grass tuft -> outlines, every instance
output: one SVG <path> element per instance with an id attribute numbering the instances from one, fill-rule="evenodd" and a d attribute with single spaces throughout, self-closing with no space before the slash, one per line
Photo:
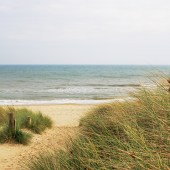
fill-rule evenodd
<path id="1" fill-rule="evenodd" d="M 30 130 L 35 133 L 41 134 L 46 128 L 51 128 L 52 126 L 52 121 L 49 117 L 42 115 L 42 113 L 41 112 L 35 113 L 32 112 L 32 111 L 25 109 L 18 109 L 20 110 L 16 110 L 16 117 L 18 124 L 17 122 L 17 126 L 21 127 L 22 128 L 26 128 Z M 28 119 L 29 116 L 31 119 L 31 125 L 30 125 L 27 123 Z"/>
<path id="2" fill-rule="evenodd" d="M 0 143 L 6 143 L 4 142 L 13 143 L 11 142 L 23 144 L 25 145 L 29 143 L 32 137 L 32 135 L 28 133 L 22 131 L 18 129 L 16 129 L 15 133 L 11 132 L 7 126 L 3 128 L 0 132 Z"/>
<path id="3" fill-rule="evenodd" d="M 47 128 L 51 128 L 52 126 L 52 122 L 50 118 L 46 116 L 42 115 L 42 113 L 41 112 L 35 113 L 29 110 L 25 109 L 15 109 L 11 107 L 5 109 L 1 107 L 0 108 L 0 143 L 9 142 L 15 142 L 23 144 L 27 144 L 29 143 L 32 136 L 31 134 L 23 131 L 22 129 L 26 129 L 30 130 L 34 133 L 36 133 L 40 134 Z M 9 112 L 13 112 L 15 114 L 16 122 L 16 129 L 15 133 L 10 131 L 8 125 L 8 114 Z M 32 118 L 31 119 L 31 124 L 28 124 L 28 117 Z"/>

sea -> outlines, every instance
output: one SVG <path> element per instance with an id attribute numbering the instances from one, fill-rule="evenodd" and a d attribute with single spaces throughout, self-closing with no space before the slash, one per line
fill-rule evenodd
<path id="1" fill-rule="evenodd" d="M 128 99 L 132 93 L 144 87 L 149 88 L 154 88 L 157 80 L 161 78 L 170 76 L 170 66 L 126 65 L 0 65 L 0 105 L 16 105 L 51 104 L 89 104 L 109 102 L 115 100 Z"/>

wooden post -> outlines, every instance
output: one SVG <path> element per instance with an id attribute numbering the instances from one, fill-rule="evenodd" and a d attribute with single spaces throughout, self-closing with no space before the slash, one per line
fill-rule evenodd
<path id="1" fill-rule="evenodd" d="M 170 85 L 170 78 L 168 79 L 167 80 L 167 81 L 169 84 Z M 168 88 L 168 92 L 170 92 L 170 87 Z"/>
<path id="2" fill-rule="evenodd" d="M 14 119 L 14 134 L 16 134 L 16 119 Z"/>
<path id="3" fill-rule="evenodd" d="M 27 126 L 31 126 L 32 121 L 30 116 L 28 116 L 27 119 Z"/>
<path id="4" fill-rule="evenodd" d="M 168 81 L 169 85 L 170 83 L 170 78 L 166 80 Z"/>
<path id="5" fill-rule="evenodd" d="M 14 113 L 10 112 L 9 115 L 9 130 L 13 133 L 11 134 L 15 134 L 16 130 L 16 119 L 14 117 Z"/>

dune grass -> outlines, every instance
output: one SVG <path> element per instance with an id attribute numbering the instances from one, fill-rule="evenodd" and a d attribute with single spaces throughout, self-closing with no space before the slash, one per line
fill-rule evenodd
<path id="1" fill-rule="evenodd" d="M 15 142 L 24 144 L 28 144 L 30 141 L 32 137 L 32 134 L 24 131 L 23 129 L 26 129 L 32 131 L 33 133 L 37 133 L 40 134 L 47 128 L 51 128 L 52 126 L 52 122 L 50 118 L 46 116 L 43 116 L 41 112 L 35 113 L 26 109 L 15 109 L 10 107 L 6 109 L 0 107 L 0 143 L 9 142 Z M 16 129 L 15 133 L 10 131 L 8 123 L 8 114 L 9 112 L 13 112 L 15 116 L 16 120 Z M 31 119 L 31 124 L 28 124 L 28 117 L 32 118 Z"/>
<path id="2" fill-rule="evenodd" d="M 137 99 L 134 101 L 129 101 L 118 103 L 107 104 L 99 106 L 80 121 L 80 133 L 70 146 L 67 147 L 67 151 L 54 151 L 54 153 L 45 153 L 40 155 L 26 165 L 25 169 L 34 170 L 111 170 L 115 169 L 120 170 L 166 170 L 170 169 L 170 94 L 162 88 L 159 88 L 153 92 L 143 88 L 139 93 L 132 95 Z"/>
<path id="3" fill-rule="evenodd" d="M 25 132 L 24 132 L 20 129 L 17 128 L 15 132 L 15 134 L 10 131 L 8 127 L 9 126 L 5 126 L 5 128 L 4 126 L 0 132 L 0 143 L 7 143 L 5 142 L 12 143 L 20 143 L 25 145 L 29 143 L 32 137 L 32 134 Z"/>
<path id="4" fill-rule="evenodd" d="M 52 126 L 52 122 L 50 118 L 46 116 L 42 115 L 42 113 L 41 112 L 35 113 L 29 110 L 25 109 L 18 109 L 15 114 L 16 114 L 16 118 L 18 123 L 17 124 L 18 127 L 21 128 L 26 128 L 30 130 L 35 133 L 41 134 L 41 132 L 42 132 L 47 128 L 51 128 Z M 27 122 L 27 118 L 30 117 L 31 119 L 31 125 L 28 125 Z"/>

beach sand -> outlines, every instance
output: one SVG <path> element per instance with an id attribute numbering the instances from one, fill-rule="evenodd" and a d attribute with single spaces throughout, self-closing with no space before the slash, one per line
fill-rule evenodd
<path id="1" fill-rule="evenodd" d="M 15 108 L 23 108 L 23 107 L 31 110 L 35 112 L 40 111 L 44 114 L 49 116 L 54 121 L 54 125 L 58 127 L 75 127 L 79 125 L 79 121 L 88 111 L 94 107 L 94 105 L 89 105 L 71 104 L 63 104 L 61 105 L 42 105 L 24 106 L 15 106 Z"/>
<path id="2" fill-rule="evenodd" d="M 49 129 L 45 131 L 42 135 L 34 135 L 34 136 L 30 144 L 26 146 L 17 144 L 0 144 L 0 170 L 19 170 L 21 169 L 20 165 L 21 165 L 28 160 L 31 159 L 39 153 L 47 150 L 47 148 L 63 149 L 65 145 L 65 143 L 69 141 L 71 139 L 69 138 L 74 138 L 78 132 L 78 130 L 79 120 L 88 113 L 91 109 L 95 107 L 95 105 L 88 105 L 68 104 L 65 104 L 61 105 L 45 105 L 23 106 L 15 106 L 15 108 L 26 108 L 36 112 L 40 111 L 44 114 L 47 115 L 53 120 L 54 124 L 52 129 Z"/>

